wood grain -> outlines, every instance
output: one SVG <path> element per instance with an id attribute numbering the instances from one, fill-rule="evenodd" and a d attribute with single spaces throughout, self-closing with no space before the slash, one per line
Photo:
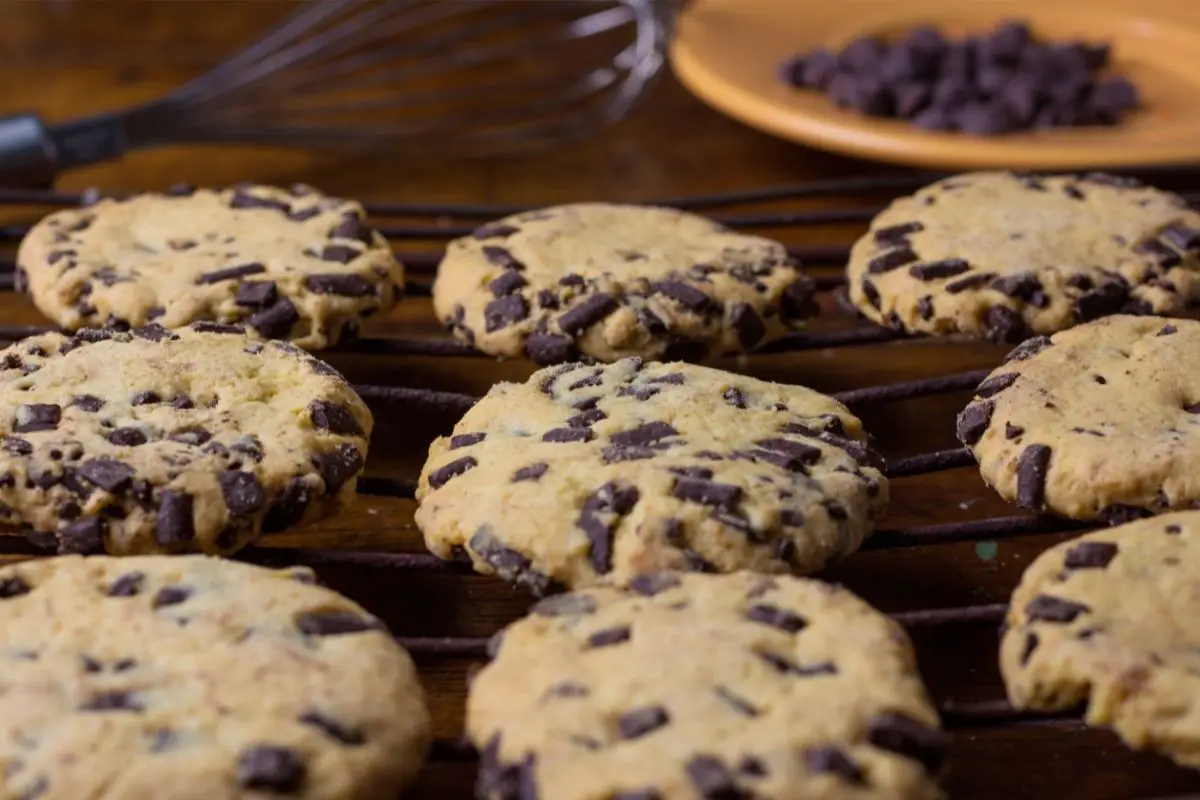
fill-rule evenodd
<path id="1" fill-rule="evenodd" d="M 179 180 L 214 185 L 246 180 L 287 184 L 300 181 L 364 200 L 539 204 L 594 199 L 625 200 L 749 189 L 772 184 L 880 171 L 875 167 L 808 151 L 749 131 L 699 105 L 669 79 L 660 84 L 638 116 L 591 142 L 535 158 L 478 164 L 434 163 L 398 148 L 382 156 L 349 158 L 257 148 L 169 147 L 65 175 L 58 188 L 77 191 L 94 185 L 112 191 L 160 188 Z M 0 41 L 6 64 L 0 75 L 4 112 L 33 109 L 54 121 L 145 100 L 194 75 L 286 11 L 287 2 L 116 0 L 74 2 L 6 3 Z M 1126 800 L 1200 789 L 1198 777 L 1152 755 L 1131 753 L 1108 733 L 1062 724 L 957 729 L 947 787 L 953 797 L 987 800 L 1014 797 Z M 981 558 L 971 543 L 861 553 L 829 574 L 886 611 L 1004 602 L 1028 561 L 1065 534 L 1044 534 L 1001 541 L 995 557 Z M 402 636 L 486 636 L 524 612 L 530 599 L 496 580 L 473 576 L 333 567 L 320 570 L 326 582 L 375 610 Z M 716 362 L 761 377 L 836 391 L 995 365 L 1002 350 L 986 346 L 909 342 Z M 934 629 L 916 634 L 924 674 L 941 703 L 1000 699 L 994 625 Z M 497 380 L 521 380 L 532 368 L 522 362 L 333 354 L 329 359 L 356 383 L 414 386 L 481 395 Z M 317 527 L 276 537 L 270 544 L 286 547 L 422 550 L 411 501 L 365 496 L 352 510 Z M 1011 514 L 970 468 L 896 480 L 887 528 Z M 952 419 L 966 399 L 961 393 L 857 408 L 887 456 L 900 456 L 955 446 Z M 451 428 L 455 418 L 412 406 L 374 404 L 378 423 L 367 474 L 403 479 L 415 477 L 430 438 Z M 451 740 L 460 734 L 467 659 L 421 658 L 422 675 L 433 703 L 437 736 Z M 441 762 L 429 765 L 412 796 L 426 800 L 470 798 L 474 764 Z M 384 319 L 373 320 L 367 335 L 441 336 L 427 299 L 409 299 Z M 791 245 L 846 245 L 862 226 L 835 225 L 766 230 Z M 741 211 L 851 207 L 887 198 L 848 197 L 758 203 Z M 45 322 L 25 299 L 6 293 L 0 295 L 0 320 L 9 325 Z M 30 223 L 44 208 L 5 208 L 0 224 Z M 821 330 L 852 325 L 827 295 Z M 405 251 L 437 252 L 434 239 L 402 242 Z M 465 225 L 467 220 L 379 220 Z"/>

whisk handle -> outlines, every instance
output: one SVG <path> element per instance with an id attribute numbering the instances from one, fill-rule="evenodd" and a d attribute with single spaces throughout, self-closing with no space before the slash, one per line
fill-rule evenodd
<path id="1" fill-rule="evenodd" d="M 49 128 L 37 114 L 27 113 L 0 117 L 0 185 L 23 187 L 50 187 L 60 170 L 106 160 L 123 154 L 129 147 L 123 117 L 100 114 Z"/>

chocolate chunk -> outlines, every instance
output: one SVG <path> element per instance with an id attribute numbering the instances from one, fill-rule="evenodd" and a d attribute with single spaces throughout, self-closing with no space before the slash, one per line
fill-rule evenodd
<path id="1" fill-rule="evenodd" d="M 108 597 L 126 597 L 135 596 L 140 593 L 144 583 L 145 577 L 143 573 L 136 572 L 122 574 L 109 586 L 106 592 Z"/>
<path id="2" fill-rule="evenodd" d="M 486 439 L 486 433 L 482 432 L 477 432 L 452 436 L 450 441 L 449 450 L 458 449 L 476 444 Z"/>
<path id="3" fill-rule="evenodd" d="M 264 337 L 272 339 L 281 339 L 288 336 L 294 324 L 300 319 L 300 315 L 292 302 L 286 298 L 281 298 L 270 307 L 252 314 L 247 320 L 248 324 Z"/>
<path id="4" fill-rule="evenodd" d="M 735 306 L 730 316 L 730 323 L 736 332 L 741 346 L 745 349 L 750 349 L 760 342 L 766 333 L 766 328 L 760 316 L 749 304 L 742 303 Z"/>
<path id="5" fill-rule="evenodd" d="M 240 470 L 230 470 L 220 475 L 218 480 L 225 504 L 231 516 L 239 516 L 255 513 L 265 505 L 265 496 L 261 485 L 254 473 Z"/>
<path id="6" fill-rule="evenodd" d="M 525 345 L 525 353 L 537 366 L 547 366 L 569 361 L 575 356 L 575 351 L 571 342 L 568 338 L 552 334 L 542 333 L 534 333 L 527 338 Z"/>
<path id="7" fill-rule="evenodd" d="M 910 248 L 905 246 L 900 248 L 887 251 L 869 260 L 867 264 L 867 271 L 871 274 L 883 274 L 912 263 L 918 260 L 918 255 Z"/>
<path id="8" fill-rule="evenodd" d="M 996 274 L 992 272 L 982 272 L 969 275 L 944 285 L 943 290 L 949 294 L 957 294 L 970 289 L 981 287 L 996 278 Z"/>
<path id="9" fill-rule="evenodd" d="M 164 489 L 161 498 L 156 526 L 156 542 L 166 547 L 191 541 L 195 538 L 195 532 L 193 516 L 193 497 L 186 492 Z"/>
<path id="10" fill-rule="evenodd" d="M 33 453 L 33 445 L 24 439 L 13 436 L 4 436 L 0 441 L 0 448 L 13 455 L 20 456 L 27 456 Z"/>
<path id="11" fill-rule="evenodd" d="M 307 405 L 310 416 L 314 428 L 341 435 L 363 435 L 363 430 L 354 415 L 344 406 L 329 401 L 319 400 L 314 400 Z"/>
<path id="12" fill-rule="evenodd" d="M 172 408 L 183 410 L 194 408 L 194 402 L 187 394 L 181 394 L 173 398 L 170 404 Z"/>
<path id="13" fill-rule="evenodd" d="M 676 301 L 686 308 L 697 313 L 704 313 L 712 308 L 712 300 L 707 294 L 691 285 L 678 281 L 664 281 L 654 285 L 654 291 Z"/>
<path id="14" fill-rule="evenodd" d="M 1020 663 L 1022 666 L 1026 665 L 1039 644 L 1039 638 L 1034 632 L 1028 632 L 1022 650 L 1020 657 Z"/>
<path id="15" fill-rule="evenodd" d="M 820 449 L 803 443 L 781 438 L 770 438 L 755 441 L 755 445 L 764 450 L 785 455 L 804 465 L 811 465 L 820 461 L 822 453 Z M 801 471 L 789 464 L 785 464 L 776 459 L 771 462 L 793 471 Z M 762 458 L 762 454 L 755 454 Z"/>
<path id="16" fill-rule="evenodd" d="M 527 285 L 527 281 L 519 272 L 512 270 L 507 270 L 498 277 L 489 283 L 488 287 L 492 294 L 497 297 L 502 297 L 512 293 Z"/>
<path id="17" fill-rule="evenodd" d="M 1019 377 L 1017 373 L 1007 373 L 990 377 L 979 384 L 975 391 L 976 396 L 982 398 L 990 398 L 1010 387 L 1014 384 Z"/>
<path id="18" fill-rule="evenodd" d="M 511 225 L 496 223 L 481 226 L 475 229 L 472 234 L 475 239 L 482 240 L 492 238 L 506 238 L 519 232 L 521 228 Z"/>
<path id="19" fill-rule="evenodd" d="M 1052 345 L 1051 338 L 1044 336 L 1038 336 L 1025 341 L 1008 353 L 1004 360 L 1004 363 L 1027 360 L 1048 347 Z"/>
<path id="20" fill-rule="evenodd" d="M 607 464 L 652 459 L 658 454 L 657 450 L 645 447 L 622 446 L 614 445 L 605 447 L 601 451 L 602 460 Z"/>
<path id="21" fill-rule="evenodd" d="M 1006 306 L 992 306 L 985 315 L 984 324 L 989 339 L 994 342 L 1001 343 L 1014 343 L 1019 342 L 1027 337 L 1027 328 L 1021 314 L 1013 309 Z"/>
<path id="22" fill-rule="evenodd" d="M 79 710 L 88 712 L 97 711 L 128 711 L 139 712 L 145 709 L 130 692 L 118 691 L 107 691 L 94 695 L 81 706 Z"/>
<path id="23" fill-rule="evenodd" d="M 83 554 L 91 554 L 103 552 L 103 539 L 107 526 L 105 520 L 99 517 L 87 516 L 75 520 L 58 531 L 59 544 L 58 549 L 60 553 Z"/>
<path id="24" fill-rule="evenodd" d="M 133 395 L 130 400 L 131 405 L 137 406 L 144 405 L 154 404 L 162 402 L 161 396 L 152 391 L 142 391 Z"/>
<path id="25" fill-rule="evenodd" d="M 451 462 L 431 472 L 428 478 L 429 485 L 433 489 L 439 489 L 455 477 L 463 474 L 478 465 L 477 459 L 467 456 Z"/>
<path id="26" fill-rule="evenodd" d="M 593 649 L 610 646 L 623 643 L 627 641 L 631 638 L 631 628 L 626 625 L 622 625 L 598 631 L 590 635 L 587 640 L 587 649 Z"/>
<path id="27" fill-rule="evenodd" d="M 148 439 L 146 435 L 141 429 L 132 427 L 124 427 L 115 429 L 109 434 L 107 438 L 110 443 L 120 446 L 138 446 L 146 443 Z"/>
<path id="28" fill-rule="evenodd" d="M 87 481 L 105 491 L 112 493 L 118 493 L 128 488 L 135 474 L 135 470 L 127 465 L 114 459 L 106 457 L 99 457 L 85 462 L 78 467 L 78 473 Z"/>
<path id="29" fill-rule="evenodd" d="M 266 209 L 280 211 L 286 214 L 291 210 L 290 204 L 273 199 L 250 194 L 241 188 L 237 188 L 230 202 L 230 209 Z"/>
<path id="30" fill-rule="evenodd" d="M 617 720 L 617 727 L 621 738 L 627 740 L 640 738 L 651 733 L 656 730 L 669 724 L 670 716 L 666 709 L 660 706 L 648 706 L 631 711 L 621 715 Z"/>
<path id="31" fill-rule="evenodd" d="M 193 592 L 190 588 L 179 586 L 170 586 L 162 588 L 158 591 L 152 601 L 153 608 L 158 608 L 181 604 L 191 597 Z"/>
<path id="32" fill-rule="evenodd" d="M 275 303 L 277 296 L 277 285 L 272 281 L 249 281 L 239 285 L 235 298 L 235 303 L 241 306 L 259 308 L 268 307 Z"/>
<path id="33" fill-rule="evenodd" d="M 1027 446 L 1019 455 L 1017 467 L 1017 495 L 1016 502 L 1019 507 L 1035 510 L 1041 510 L 1044 500 L 1046 476 L 1052 453 L 1051 447 L 1036 444 Z"/>
<path id="34" fill-rule="evenodd" d="M 948 745 L 948 737 L 940 731 L 901 713 L 887 713 L 875 716 L 870 722 L 867 739 L 875 747 L 915 760 L 931 772 L 937 772 L 943 763 Z"/>
<path id="35" fill-rule="evenodd" d="M 784 289 L 780 297 L 780 316 L 785 321 L 806 319 L 816 316 L 819 312 L 819 306 L 813 298 L 813 294 L 815 290 L 815 282 L 806 276 L 801 276 Z"/>
<path id="36" fill-rule="evenodd" d="M 1128 287 L 1114 282 L 1102 284 L 1092 291 L 1079 296 L 1076 300 L 1076 315 L 1080 322 L 1086 322 L 1120 312 L 1129 299 Z"/>
<path id="37" fill-rule="evenodd" d="M 536 603 L 531 609 L 532 613 L 544 617 L 581 616 L 594 613 L 598 607 L 593 597 L 585 594 L 562 594 L 545 598 Z"/>
<path id="38" fill-rule="evenodd" d="M 567 420 L 568 427 L 587 427 L 599 421 L 608 418 L 604 411 L 594 408 L 572 417 Z"/>
<path id="39" fill-rule="evenodd" d="M 529 310 L 527 301 L 521 294 L 512 294 L 497 298 L 487 303 L 484 310 L 485 330 L 491 332 L 510 326 L 527 318 Z"/>
<path id="40" fill-rule="evenodd" d="M 364 297 L 374 294 L 375 288 L 373 284 L 361 276 L 353 274 L 314 274 L 306 277 L 304 283 L 307 289 L 317 294 L 329 294 L 346 297 Z"/>
<path id="41" fill-rule="evenodd" d="M 347 481 L 361 470 L 364 464 L 364 458 L 357 448 L 349 444 L 340 444 L 332 451 L 317 455 L 312 458 L 312 464 L 318 471 L 324 481 L 326 494 L 336 494 Z"/>
<path id="42" fill-rule="evenodd" d="M 322 637 L 385 630 L 378 620 L 362 616 L 355 612 L 330 609 L 298 613 L 294 621 L 297 628 L 302 634 Z"/>
<path id="43" fill-rule="evenodd" d="M 513 474 L 511 480 L 512 482 L 533 481 L 537 481 L 549 470 L 549 465 L 545 463 L 535 463 L 516 470 Z"/>
<path id="44" fill-rule="evenodd" d="M 716 507 L 728 510 L 734 506 L 742 496 L 742 490 L 739 486 L 692 478 L 680 478 L 675 481 L 672 491 L 673 496 L 682 500 Z"/>
<path id="45" fill-rule="evenodd" d="M 1089 541 L 1079 543 L 1067 551 L 1064 562 L 1065 569 L 1105 569 L 1118 553 L 1118 546 L 1113 543 L 1105 542 Z"/>
<path id="46" fill-rule="evenodd" d="M 910 235 L 924 230 L 924 225 L 916 220 L 875 230 L 873 236 L 876 243 L 882 246 L 895 246 L 907 244 L 907 239 Z"/>
<path id="47" fill-rule="evenodd" d="M 638 575 L 629 582 L 629 589 L 644 596 L 651 597 L 663 592 L 681 585 L 681 581 L 677 576 L 667 573 L 651 573 Z"/>
<path id="48" fill-rule="evenodd" d="M 55 430 L 61 419 L 61 407 L 54 404 L 23 404 L 16 407 L 13 431 L 17 433 L 27 433 L 40 431 Z"/>
<path id="49" fill-rule="evenodd" d="M 1005 436 L 1006 440 L 1012 440 L 1017 438 L 1024 434 L 1025 430 L 1024 428 L 1005 422 Z"/>
<path id="50" fill-rule="evenodd" d="M 330 738 L 344 745 L 355 746 L 365 743 L 366 738 L 362 732 L 349 727 L 326 714 L 316 711 L 309 711 L 299 717 L 299 722 L 317 729 Z"/>
<path id="51" fill-rule="evenodd" d="M 558 325 L 567 335 L 574 336 L 604 319 L 617 310 L 618 304 L 614 298 L 606 294 L 595 294 L 569 310 L 558 318 Z"/>
<path id="52" fill-rule="evenodd" d="M 542 441 L 549 442 L 565 443 L 590 441 L 595 438 L 595 433 L 589 428 L 573 428 L 569 427 L 551 429 L 545 432 L 542 437 Z"/>
<path id="53" fill-rule="evenodd" d="M 550 581 L 547 576 L 531 568 L 531 561 L 520 553 L 504 546 L 498 542 L 487 526 L 482 526 L 472 536 L 468 543 L 469 548 L 482 560 L 494 569 L 501 578 L 526 586 L 536 595 L 542 595 L 550 586 Z"/>
<path id="54" fill-rule="evenodd" d="M 881 307 L 881 298 L 877 289 L 873 283 L 868 279 L 864 278 L 861 283 L 861 289 L 865 298 L 870 305 L 878 311 Z"/>
<path id="55" fill-rule="evenodd" d="M 739 389 L 731 387 L 725 390 L 722 395 L 723 399 L 732 406 L 736 408 L 743 409 L 747 408 L 746 404 L 747 400 L 745 394 Z"/>
<path id="56" fill-rule="evenodd" d="M 807 620 L 791 611 L 767 604 L 756 604 L 748 609 L 746 613 L 747 619 L 773 627 L 790 634 L 796 633 L 807 627 Z"/>
<path id="57" fill-rule="evenodd" d="M 280 532 L 297 523 L 303 516 L 311 500 L 311 489 L 308 483 L 300 476 L 291 478 L 279 497 L 272 503 L 263 521 L 263 531 L 267 533 Z"/>
<path id="58" fill-rule="evenodd" d="M 655 421 L 640 425 L 634 428 L 612 434 L 609 440 L 616 446 L 643 446 L 655 443 L 662 439 L 679 435 L 678 431 L 668 423 L 661 421 Z"/>
<path id="59" fill-rule="evenodd" d="M 1160 237 L 1179 250 L 1200 250 L 1200 228 L 1190 228 L 1181 222 L 1177 221 L 1165 227 L 1160 233 Z"/>
<path id="60" fill-rule="evenodd" d="M 189 326 L 192 330 L 198 332 L 228 335 L 241 335 L 245 333 L 244 329 L 240 325 L 234 324 L 226 324 L 207 321 L 195 321 Z"/>
<path id="61" fill-rule="evenodd" d="M 853 785 L 865 785 L 865 776 L 863 770 L 841 749 L 832 745 L 810 747 L 805 750 L 803 755 L 804 761 L 810 771 L 821 774 L 833 774 Z"/>
<path id="62" fill-rule="evenodd" d="M 953 277 L 965 273 L 971 269 L 970 265 L 963 259 L 953 258 L 919 264 L 912 265 L 908 271 L 911 276 L 919 280 L 928 281 Z"/>
<path id="63" fill-rule="evenodd" d="M 27 594 L 33 589 L 24 581 L 18 576 L 6 578 L 0 578 L 0 599 L 9 599 Z"/>
<path id="64" fill-rule="evenodd" d="M 618 388 L 617 392 L 617 397 L 626 397 L 631 396 L 638 400 L 643 402 L 660 393 L 661 389 L 651 386 L 626 386 Z"/>
<path id="65" fill-rule="evenodd" d="M 317 255 L 321 260 L 331 262 L 343 264 L 348 264 L 364 252 L 357 248 L 343 245 L 326 245 Z M 344 294 L 336 290 L 331 293 L 338 294 Z M 340 276 L 343 277 L 358 277 L 356 276 Z"/>
<path id="66" fill-rule="evenodd" d="M 1091 611 L 1089 607 L 1083 604 L 1044 594 L 1039 594 L 1025 606 L 1025 613 L 1030 621 L 1041 621 L 1065 624 L 1072 622 L 1078 617 Z"/>
<path id="67" fill-rule="evenodd" d="M 511 252 L 505 248 L 491 245 L 481 247 L 481 251 L 485 258 L 490 264 L 510 270 L 521 271 L 525 270 L 525 265 L 513 256 Z"/>
<path id="68" fill-rule="evenodd" d="M 266 273 L 266 267 L 260 263 L 248 263 L 218 270 L 203 273 L 195 279 L 197 284 L 212 284 L 256 274 Z"/>
<path id="69" fill-rule="evenodd" d="M 343 213 L 340 223 L 329 232 L 329 238 L 353 239 L 370 246 L 374 241 L 373 230 L 357 213 L 351 211 Z"/>
<path id="70" fill-rule="evenodd" d="M 258 790 L 282 794 L 292 794 L 299 791 L 305 779 L 305 765 L 300 754 L 292 749 L 263 744 L 255 744 L 242 751 L 237 764 L 236 777 L 238 785 L 243 789 Z"/>
<path id="71" fill-rule="evenodd" d="M 969 404 L 958 416 L 956 432 L 960 441 L 968 447 L 973 446 L 980 440 L 990 424 L 995 407 L 994 400 Z"/>
<path id="72" fill-rule="evenodd" d="M 690 759 L 685 765 L 685 773 L 699 796 L 705 800 L 750 800 L 754 795 L 739 789 L 734 776 L 717 757 L 699 754 Z"/>

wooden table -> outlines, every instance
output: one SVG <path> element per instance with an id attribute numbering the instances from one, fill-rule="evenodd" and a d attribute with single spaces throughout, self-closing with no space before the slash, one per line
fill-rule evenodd
<path id="1" fill-rule="evenodd" d="M 171 147 L 69 174 L 58 185 L 63 191 L 95 186 L 107 191 L 160 188 L 179 180 L 214 185 L 246 180 L 287 184 L 304 180 L 331 193 L 372 200 L 542 204 L 583 200 L 630 200 L 726 191 L 870 172 L 879 168 L 804 150 L 749 131 L 698 104 L 667 78 L 635 119 L 585 145 L 523 161 L 466 165 L 435 164 L 420 158 L 345 158 L 247 148 Z M 286 10 L 286 4 L 244 0 L 59 2 L 7 2 L 0 32 L 2 110 L 36 109 L 55 121 L 148 99 L 196 74 Z M 947 786 L 953 797 L 1127 799 L 1200 790 L 1200 779 L 1154 755 L 1130 753 L 1112 735 L 1070 722 L 1047 724 L 961 726 L 956 729 Z M 1004 602 L 1028 561 L 1064 535 L 1045 533 L 980 544 L 968 542 L 861 553 L 830 574 L 887 612 Z M 485 636 L 522 614 L 531 600 L 497 580 L 478 576 L 341 568 L 322 569 L 323 579 L 380 614 L 402 636 Z M 993 366 L 1004 351 L 990 346 L 909 342 L 750 358 L 721 366 L 832 391 Z M 925 676 L 942 704 L 1003 699 L 995 664 L 996 625 L 945 626 L 915 633 Z M 413 386 L 481 394 L 497 379 L 523 379 L 531 367 L 522 362 L 333 354 L 329 359 L 356 382 Z M 894 481 L 888 529 L 1013 514 L 968 468 Z M 277 537 L 278 546 L 423 550 L 408 500 L 364 496 L 355 508 L 314 530 Z M 856 408 L 888 457 L 955 447 L 952 418 L 966 400 L 962 392 Z M 449 430 L 455 419 L 410 405 L 376 405 L 378 425 L 367 474 L 413 479 L 432 435 Z M 433 703 L 437 738 L 451 741 L 460 735 L 468 658 L 420 658 L 423 678 Z M 469 798 L 475 764 L 442 760 L 429 765 L 412 796 L 440 800 Z M 427 300 L 412 297 L 384 319 L 373 320 L 367 336 L 443 336 Z M 862 225 L 766 228 L 789 245 L 846 245 Z M 880 204 L 878 195 L 769 202 L 737 210 L 772 211 Z M 0 293 L 0 323 L 44 323 L 24 298 Z M 854 325 L 826 293 L 821 331 Z M 44 208 L 6 209 L 6 223 L 30 223 Z M 402 252 L 437 253 L 437 239 L 400 242 Z M 835 266 L 813 271 L 835 276 Z"/>

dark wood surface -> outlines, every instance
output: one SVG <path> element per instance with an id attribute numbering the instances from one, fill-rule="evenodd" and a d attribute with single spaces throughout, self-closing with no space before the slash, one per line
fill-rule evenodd
<path id="1" fill-rule="evenodd" d="M 257 148 L 173 147 L 132 155 L 117 163 L 79 170 L 61 178 L 59 189 L 152 190 L 180 180 L 213 185 L 246 180 L 281 183 L 308 182 L 328 192 L 370 200 L 543 204 L 579 200 L 629 200 L 737 190 L 819 178 L 878 172 L 879 168 L 805 150 L 747 130 L 698 104 L 667 77 L 634 119 L 585 144 L 522 161 L 452 164 L 403 153 L 350 158 Z M 149 99 L 193 76 L 288 10 L 288 3 L 244 0 L 9 1 L 0 28 L 0 113 L 34 109 L 54 121 Z M 956 798 L 1077 798 L 1125 800 L 1200 790 L 1200 778 L 1154 755 L 1131 753 L 1107 732 L 1056 724 L 956 728 L 947 790 Z M 862 553 L 829 574 L 887 612 L 1004 602 L 1028 561 L 1064 535 L 1052 534 L 1001 540 L 994 551 L 968 543 Z M 337 568 L 321 570 L 325 580 L 383 616 L 399 636 L 486 635 L 524 612 L 530 599 L 492 578 Z M 727 368 L 833 391 L 995 365 L 1003 350 L 981 345 L 902 343 L 721 362 Z M 915 635 L 926 679 L 942 704 L 1003 699 L 996 667 L 995 625 L 947 627 Z M 415 386 L 481 394 L 497 379 L 522 379 L 531 369 L 524 362 L 332 355 L 329 359 L 355 382 Z M 970 468 L 894 481 L 888 528 L 1011 514 Z M 423 550 L 412 520 L 412 501 L 363 497 L 354 509 L 316 528 L 276 538 L 280 546 Z M 955 446 L 952 419 L 966 399 L 963 393 L 857 408 L 887 456 L 900 456 Z M 377 428 L 366 473 L 401 478 L 415 478 L 430 438 L 451 428 L 454 418 L 407 406 L 376 405 Z M 419 659 L 434 711 L 436 737 L 450 741 L 460 734 L 468 659 Z M 429 800 L 469 798 L 474 764 L 430 763 L 412 796 Z M 427 300 L 411 298 L 384 319 L 374 320 L 366 335 L 442 336 Z M 847 244 L 861 225 L 767 229 L 789 244 Z M 878 196 L 755 204 L 737 210 L 802 209 L 881 202 Z M 44 322 L 26 300 L 0 293 L 0 321 L 9 325 Z M 852 325 L 827 295 L 820 330 Z M 4 222 L 31 222 L 42 208 L 4 209 Z M 400 242 L 402 250 L 436 252 L 438 240 Z"/>

